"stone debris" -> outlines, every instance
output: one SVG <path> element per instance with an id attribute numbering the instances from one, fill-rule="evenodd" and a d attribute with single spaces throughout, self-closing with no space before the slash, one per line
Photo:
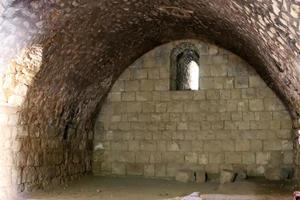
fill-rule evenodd
<path id="1" fill-rule="evenodd" d="M 265 178 L 269 180 L 275 181 L 284 180 L 291 178 L 293 175 L 293 169 L 291 168 L 267 168 L 265 172 Z"/>
<path id="2" fill-rule="evenodd" d="M 207 175 L 205 171 L 197 170 L 199 171 L 195 171 L 195 179 L 196 183 L 205 183 L 207 179 Z"/>
<path id="3" fill-rule="evenodd" d="M 230 183 L 234 181 L 236 176 L 236 172 L 235 174 L 232 170 L 222 170 L 220 174 L 220 182 L 221 184 Z"/>
<path id="4" fill-rule="evenodd" d="M 245 170 L 241 169 L 236 169 L 233 171 L 237 174 L 236 175 L 235 181 L 239 181 L 247 179 L 248 175 L 247 177 L 247 172 Z"/>

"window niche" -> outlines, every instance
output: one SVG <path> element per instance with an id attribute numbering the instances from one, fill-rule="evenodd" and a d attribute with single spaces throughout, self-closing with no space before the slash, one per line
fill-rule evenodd
<path id="1" fill-rule="evenodd" d="M 171 57 L 170 78 L 170 89 L 173 90 L 199 90 L 199 57 L 198 50 L 193 44 L 187 43 L 183 43 L 173 49 L 171 53 Z"/>

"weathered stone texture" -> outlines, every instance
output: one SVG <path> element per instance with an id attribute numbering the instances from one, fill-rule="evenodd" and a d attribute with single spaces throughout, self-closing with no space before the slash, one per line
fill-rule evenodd
<path id="1" fill-rule="evenodd" d="M 113 174 L 132 175 L 133 171 L 124 169 L 116 171 L 113 167 L 115 162 L 121 163 L 121 167 L 129 168 L 133 164 L 139 164 L 139 175 L 156 177 L 157 173 L 166 178 L 174 178 L 177 171 L 184 167 L 191 170 L 204 170 L 210 173 L 219 173 L 222 168 L 239 166 L 248 174 L 254 176 L 262 176 L 266 168 L 271 166 L 279 169 L 285 166 L 294 166 L 293 158 L 292 123 L 288 111 L 276 96 L 263 82 L 254 69 L 238 57 L 214 45 L 199 41 L 191 40 L 191 42 L 200 49 L 200 91 L 174 91 L 169 89 L 170 76 L 164 74 L 170 71 L 170 54 L 173 48 L 184 41 L 173 42 L 159 47 L 144 55 L 125 71 L 115 83 L 103 106 L 96 123 L 95 135 L 95 146 L 99 143 L 108 143 L 109 145 L 103 150 L 107 156 L 99 161 L 98 154 L 94 156 L 94 166 L 100 165 L 103 171 L 94 169 L 95 174 Z M 148 166 L 158 164 L 166 168 L 166 173 L 156 172 L 159 168 Z M 150 71 L 155 71 L 165 75 L 156 77 L 149 77 Z M 162 84 L 158 87 L 149 87 L 144 85 L 155 85 Z M 120 92 L 120 87 L 125 84 L 125 89 Z M 228 88 L 228 80 L 233 84 Z M 111 98 L 114 96 L 120 96 L 125 98 Z M 135 86 L 126 88 L 126 84 Z M 217 50 L 209 53 L 211 48 Z M 120 159 L 124 156 L 131 159 Z M 141 76 L 139 74 L 148 73 Z"/>
<path id="2" fill-rule="evenodd" d="M 108 91 L 123 70 L 144 53 L 163 43 L 184 38 L 203 38 L 214 42 L 225 48 L 234 52 L 252 64 L 267 84 L 278 94 L 288 107 L 294 119 L 294 127 L 300 127 L 298 121 L 300 111 L 299 90 L 299 52 L 300 48 L 299 35 L 299 0 L 255 0 L 236 0 L 220 1 L 202 0 L 178 1 L 142 0 L 138 1 L 130 0 L 117 1 L 105 0 L 98 1 L 94 0 L 36 1 L 5 0 L 0 2 L 0 37 L 1 41 L 0 54 L 0 102 L 11 106 L 20 105 L 25 100 L 21 112 L 21 122 L 30 126 L 30 132 L 41 138 L 48 134 L 48 127 L 53 126 L 49 131 L 60 135 L 54 140 L 60 140 L 64 130 L 72 120 L 79 134 L 71 138 L 77 141 L 70 145 L 81 152 L 80 156 L 74 156 L 75 163 L 83 161 L 88 150 L 82 150 L 92 142 L 87 140 L 94 125 L 95 117 L 101 106 Z M 236 79 L 225 77 L 226 67 L 220 65 L 219 70 L 208 65 L 213 63 L 224 64 L 235 61 L 235 56 L 222 55 L 223 51 L 212 46 L 200 48 L 203 57 L 208 56 L 203 61 L 204 66 L 202 73 L 208 75 L 212 73 L 219 78 L 206 77 L 200 80 L 205 89 L 243 89 L 241 95 L 235 92 L 215 94 L 200 93 L 194 96 L 195 100 L 210 98 L 210 103 L 203 103 L 202 108 L 211 109 L 238 111 L 248 108 L 250 103 L 238 100 L 240 95 L 244 98 L 269 97 L 272 92 L 260 88 L 262 81 L 257 81 L 252 77 L 247 78 L 246 70 L 238 65 L 227 72 L 229 76 L 239 75 Z M 153 99 L 168 102 L 171 96 L 163 93 L 167 88 L 166 82 L 159 80 L 167 77 L 166 71 L 150 70 L 163 63 L 165 59 L 156 64 L 155 59 L 150 58 L 145 61 L 145 70 L 136 76 L 144 79 L 147 70 L 147 79 L 140 89 L 153 92 Z M 10 62 L 12 58 L 21 56 L 22 48 L 29 49 L 40 46 L 39 55 L 42 51 L 42 61 L 38 75 L 27 69 L 11 73 L 9 66 L 15 69 L 14 64 Z M 278 130 L 268 134 L 287 138 L 286 131 L 277 131 L 288 123 L 276 123 L 287 114 L 276 110 L 277 103 L 261 102 L 251 102 L 251 112 L 242 116 L 256 120 L 257 116 L 252 112 L 260 112 L 263 107 L 272 112 L 272 129 Z M 231 120 L 231 115 L 223 114 L 218 123 L 204 122 L 200 124 L 206 132 L 210 129 L 221 130 L 224 125 L 228 131 L 233 129 L 244 130 L 244 135 L 252 135 L 248 132 L 266 127 L 265 123 L 247 122 L 239 126 L 235 123 L 221 122 Z M 146 112 L 150 113 L 157 108 L 148 102 L 148 95 L 144 94 L 138 97 L 140 104 L 137 109 L 145 112 L 144 116 L 135 116 L 135 112 L 121 118 L 131 120 L 142 119 L 146 121 L 151 117 Z M 160 137 L 153 134 L 144 135 L 135 133 L 134 138 L 168 138 L 173 136 L 170 132 L 175 126 L 170 123 L 168 131 L 164 131 L 162 123 L 157 123 L 157 115 L 150 118 L 157 124 L 151 127 L 163 131 Z M 186 118 L 198 119 L 204 116 L 182 116 L 172 113 L 168 116 L 174 122 Z M 262 149 L 261 141 L 264 135 L 257 131 L 256 135 L 260 139 L 256 142 L 250 142 L 250 148 L 258 147 Z M 131 124 L 126 121 L 113 126 L 123 130 L 129 129 Z M 125 85 L 133 90 L 136 83 L 129 84 L 121 83 L 120 87 L 115 85 L 119 92 L 124 91 Z M 217 96 L 226 100 L 226 106 L 215 106 Z M 285 163 L 291 163 L 290 153 L 284 155 Z M 136 101 L 130 94 L 123 97 L 128 101 Z M 115 102 L 122 98 L 119 93 L 112 96 Z M 76 171 L 71 164 L 66 163 L 66 168 Z M 194 134 L 184 135 L 184 138 L 195 138 Z M 51 159 L 52 154 L 46 154 L 44 160 Z M 252 163 L 253 151 L 252 153 L 247 162 Z M 135 124 L 136 132 L 142 127 Z M 122 105 L 115 110 L 127 108 Z M 158 59 L 164 52 L 155 55 Z M 20 76 L 26 83 L 18 81 Z M 29 57 L 29 62 L 37 59 Z M 284 142 L 285 149 L 290 147 Z M 216 136 L 207 134 L 207 138 Z M 28 78 L 33 81 L 27 84 Z M 147 105 L 140 103 L 146 100 Z M 175 109 L 186 109 L 179 106 Z M 233 115 L 236 120 L 240 116 Z M 89 163 L 89 155 L 85 162 Z M 204 154 L 202 158 L 208 158 Z M 129 73 L 128 77 L 134 76 Z"/>

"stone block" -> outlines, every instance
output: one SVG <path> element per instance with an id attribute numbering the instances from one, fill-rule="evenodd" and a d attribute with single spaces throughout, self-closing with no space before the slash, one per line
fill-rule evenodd
<path id="1" fill-rule="evenodd" d="M 250 111 L 263 111 L 264 109 L 264 104 L 262 99 L 256 99 L 252 100 L 249 100 L 249 107 Z"/>
<path id="2" fill-rule="evenodd" d="M 157 91 L 168 91 L 169 89 L 169 80 L 159 80 L 155 81 L 154 85 L 154 89 Z"/>
<path id="3" fill-rule="evenodd" d="M 256 164 L 260 165 L 264 165 L 268 164 L 270 157 L 270 153 L 261 152 L 257 152 L 259 153 L 256 153 Z"/>
<path id="4" fill-rule="evenodd" d="M 261 88 L 266 87 L 266 85 L 264 81 L 257 75 L 255 76 L 249 76 L 249 86 L 255 88 Z"/>
<path id="5" fill-rule="evenodd" d="M 200 89 L 203 90 L 210 89 L 214 89 L 214 79 L 212 78 L 200 78 Z"/>
<path id="6" fill-rule="evenodd" d="M 184 106 L 184 111 L 188 113 L 192 113 L 199 112 L 200 108 L 200 105 L 197 103 L 185 103 Z"/>
<path id="7" fill-rule="evenodd" d="M 208 141 L 204 143 L 204 151 L 207 152 L 220 152 L 221 150 L 221 141 L 213 140 L 209 141 Z"/>
<path id="8" fill-rule="evenodd" d="M 221 99 L 220 98 L 220 94 L 219 90 L 208 90 L 206 93 L 206 99 L 211 100 Z"/>
<path id="9" fill-rule="evenodd" d="M 133 79 L 147 79 L 148 71 L 147 69 L 136 69 L 132 71 Z"/>
<path id="10" fill-rule="evenodd" d="M 222 170 L 220 174 L 220 184 L 230 183 L 234 181 L 236 176 L 236 174 L 231 170 Z"/>
<path id="11" fill-rule="evenodd" d="M 205 183 L 207 179 L 207 175 L 205 171 L 201 170 L 197 170 L 194 172 L 195 178 L 196 183 Z"/>
<path id="12" fill-rule="evenodd" d="M 127 175 L 143 175 L 144 168 L 144 164 L 136 163 L 129 163 L 126 165 Z"/>
<path id="13" fill-rule="evenodd" d="M 237 152 L 229 152 L 227 153 L 226 151 L 225 156 L 225 163 L 230 164 L 241 164 L 242 162 L 242 157 L 241 153 Z"/>
<path id="14" fill-rule="evenodd" d="M 201 165 L 207 165 L 208 163 L 208 155 L 206 154 L 200 154 L 198 157 L 198 163 Z"/>
<path id="15" fill-rule="evenodd" d="M 140 86 L 140 90 L 143 91 L 153 91 L 154 89 L 154 81 L 152 80 L 141 80 Z"/>
<path id="16" fill-rule="evenodd" d="M 249 87 L 249 83 L 248 76 L 238 76 L 236 77 L 235 78 L 235 83 L 234 81 L 235 88 L 247 88 Z"/>
<path id="17" fill-rule="evenodd" d="M 127 102 L 126 109 L 127 112 L 129 113 L 136 112 L 138 113 L 142 111 L 142 105 L 141 103 L 131 102 Z"/>
<path id="18" fill-rule="evenodd" d="M 212 65 L 211 68 L 211 75 L 215 77 L 218 76 L 226 76 L 227 74 L 227 65 L 225 64 L 220 64 L 216 65 Z"/>
<path id="19" fill-rule="evenodd" d="M 155 112 L 155 103 L 151 102 L 143 102 L 142 105 L 142 112 L 145 113 L 151 113 Z"/>
<path id="20" fill-rule="evenodd" d="M 131 80 L 129 81 L 125 81 L 125 91 L 138 91 L 140 90 L 140 86 L 139 81 L 135 80 Z"/>
<path id="21" fill-rule="evenodd" d="M 152 93 L 150 92 L 136 92 L 136 100 L 139 101 L 151 101 L 152 99 Z"/>
<path id="22" fill-rule="evenodd" d="M 183 111 L 183 103 L 179 102 L 170 102 L 172 103 L 168 103 L 167 113 L 168 112 L 175 112 L 175 113 L 177 112 L 182 113 Z"/>
<path id="23" fill-rule="evenodd" d="M 198 160 L 198 156 L 197 153 L 189 152 L 191 153 L 187 153 L 185 156 L 185 163 L 195 163 L 196 164 Z"/>
<path id="24" fill-rule="evenodd" d="M 224 154 L 223 152 L 221 153 L 209 153 L 209 163 L 212 164 L 219 164 L 224 163 Z"/>
<path id="25" fill-rule="evenodd" d="M 177 173 L 175 178 L 176 180 L 177 181 L 186 183 L 195 181 L 195 179 L 194 172 L 191 170 L 179 170 Z"/>
<path id="26" fill-rule="evenodd" d="M 196 100 L 204 100 L 206 98 L 205 91 L 194 91 L 193 94 L 194 95 L 193 99 Z"/>
<path id="27" fill-rule="evenodd" d="M 135 92 L 123 92 L 121 96 L 122 96 L 122 101 L 135 101 L 136 95 L 135 97 Z"/>
<path id="28" fill-rule="evenodd" d="M 250 141 L 248 140 L 236 140 L 235 144 L 236 150 L 237 151 L 245 151 L 243 152 L 248 151 L 250 150 Z"/>
<path id="29" fill-rule="evenodd" d="M 251 164 L 255 164 L 255 153 L 249 152 L 243 152 L 242 155 L 242 164 L 250 165 Z"/>

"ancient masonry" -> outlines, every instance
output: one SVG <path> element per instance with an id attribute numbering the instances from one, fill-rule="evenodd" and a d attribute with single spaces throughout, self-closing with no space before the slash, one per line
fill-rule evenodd
<path id="1" fill-rule="evenodd" d="M 216 172 L 222 167 L 218 162 L 224 161 L 226 165 L 241 164 L 254 173 L 261 173 L 278 158 L 281 165 L 290 166 L 293 160 L 297 178 L 299 178 L 299 153 L 297 141 L 300 124 L 300 72 L 299 68 L 300 40 L 300 0 L 184 0 L 180 1 L 140 0 L 121 0 L 117 1 L 105 0 L 51 0 L 47 1 L 29 0 L 1 0 L 0 5 L 0 120 L 2 133 L 0 143 L 1 154 L 0 161 L 0 199 L 8 199 L 21 191 L 43 188 L 77 178 L 92 171 L 94 128 L 98 114 L 104 102 L 103 113 L 109 105 L 113 108 L 117 104 L 127 104 L 119 110 L 125 115 L 129 111 L 136 110 L 125 118 L 121 117 L 119 125 L 126 124 L 135 129 L 149 127 L 148 125 L 141 127 L 142 114 L 152 122 L 158 124 L 159 119 L 165 120 L 170 126 L 162 128 L 160 136 L 170 137 L 170 142 L 163 145 L 164 151 L 159 150 L 157 130 L 152 130 L 151 140 L 142 139 L 146 134 L 142 130 L 138 148 L 146 154 L 149 150 L 149 170 L 145 169 L 147 161 L 137 160 L 135 150 L 128 149 L 132 144 L 122 134 L 118 140 L 108 130 L 119 131 L 110 120 L 99 120 L 110 127 L 97 127 L 96 140 L 98 144 L 101 130 L 104 136 L 102 142 L 105 150 L 100 170 L 95 166 L 93 171 L 124 174 L 136 168 L 139 174 L 150 172 L 156 176 L 161 168 L 163 178 L 171 171 L 165 163 L 152 163 L 151 154 L 154 150 L 171 159 L 175 151 L 182 163 L 201 161 L 200 152 L 193 149 L 193 145 L 183 151 L 184 143 L 190 143 L 186 130 L 197 129 L 188 132 L 211 133 L 203 130 L 206 126 L 219 132 L 224 132 L 232 134 L 234 145 L 215 145 L 227 140 L 220 135 L 209 134 L 212 138 L 209 143 L 198 137 L 196 141 L 203 144 L 197 145 L 203 153 L 203 159 Z M 227 77 L 217 73 L 225 71 L 221 68 L 210 72 L 209 77 L 202 77 L 200 85 L 214 88 L 206 88 L 194 94 L 187 92 L 182 97 L 175 92 L 168 91 L 167 69 L 162 69 L 160 79 L 153 81 L 150 75 L 158 72 L 153 69 L 169 65 L 167 64 L 153 65 L 144 59 L 139 65 L 141 69 L 148 65 L 147 77 L 132 75 L 129 80 L 118 79 L 124 70 L 146 52 L 162 44 L 180 39 L 189 38 L 211 42 L 238 55 L 253 67 L 243 64 L 247 74 L 233 78 L 232 87 L 225 90 L 228 94 L 217 92 L 220 86 L 225 87 Z M 106 158 L 116 146 L 125 150 L 131 156 L 116 169 L 114 158 Z M 215 53 L 207 48 L 213 63 L 223 62 L 232 63 L 231 55 L 220 49 Z M 230 111 L 232 109 L 244 109 L 243 107 L 233 108 L 230 102 L 238 102 L 237 95 L 244 101 L 252 118 L 245 120 L 238 110 Z M 195 128 L 191 123 L 196 123 L 202 116 L 189 118 L 184 121 L 184 117 L 193 116 L 192 109 L 200 109 L 196 103 L 205 104 L 208 110 L 201 111 L 207 113 Z M 257 137 L 246 142 L 238 140 L 238 134 L 250 132 L 259 129 Z M 214 105 L 226 102 L 221 108 L 231 116 L 214 115 Z M 150 100 L 139 82 L 149 82 L 153 96 Z M 119 95 L 112 95 L 120 81 L 128 84 Z M 165 119 L 157 106 L 157 102 L 165 106 Z M 251 140 L 257 140 L 258 148 L 254 152 Z M 139 86 L 139 91 L 130 91 L 133 83 Z M 218 146 L 215 152 L 208 152 L 208 146 Z M 116 80 L 118 80 L 107 100 L 105 98 Z M 185 113 L 177 118 L 170 115 L 177 115 L 179 110 Z M 258 119 L 263 119 L 271 123 L 261 123 Z M 211 120 L 221 121 L 225 123 L 212 123 Z M 128 71 L 140 71 L 131 67 Z M 201 52 L 202 60 L 205 61 L 205 55 Z M 264 80 L 259 79 L 254 70 Z M 114 145 L 117 140 L 122 145 Z M 221 153 L 225 147 L 231 148 Z M 287 132 L 293 129 L 292 136 Z M 111 115 L 107 112 L 101 116 Z M 171 119 L 179 120 L 172 123 Z M 151 104 L 155 105 L 154 112 Z"/>
<path id="2" fill-rule="evenodd" d="M 185 169 L 204 170 L 210 173 L 219 173 L 222 169 L 238 167 L 245 169 L 250 176 L 263 176 L 267 168 L 276 168 L 293 167 L 293 155 L 292 122 L 289 114 L 281 102 L 257 74 L 252 67 L 235 55 L 215 46 L 204 42 L 192 41 L 199 50 L 200 60 L 200 91 L 170 91 L 170 55 L 173 48 L 188 41 L 179 41 L 156 48 L 139 59 L 125 71 L 115 83 L 106 100 L 99 115 L 95 130 L 95 150 L 93 158 L 93 170 L 95 174 L 114 175 L 142 175 L 148 177 L 174 178 L 178 170 Z"/>

